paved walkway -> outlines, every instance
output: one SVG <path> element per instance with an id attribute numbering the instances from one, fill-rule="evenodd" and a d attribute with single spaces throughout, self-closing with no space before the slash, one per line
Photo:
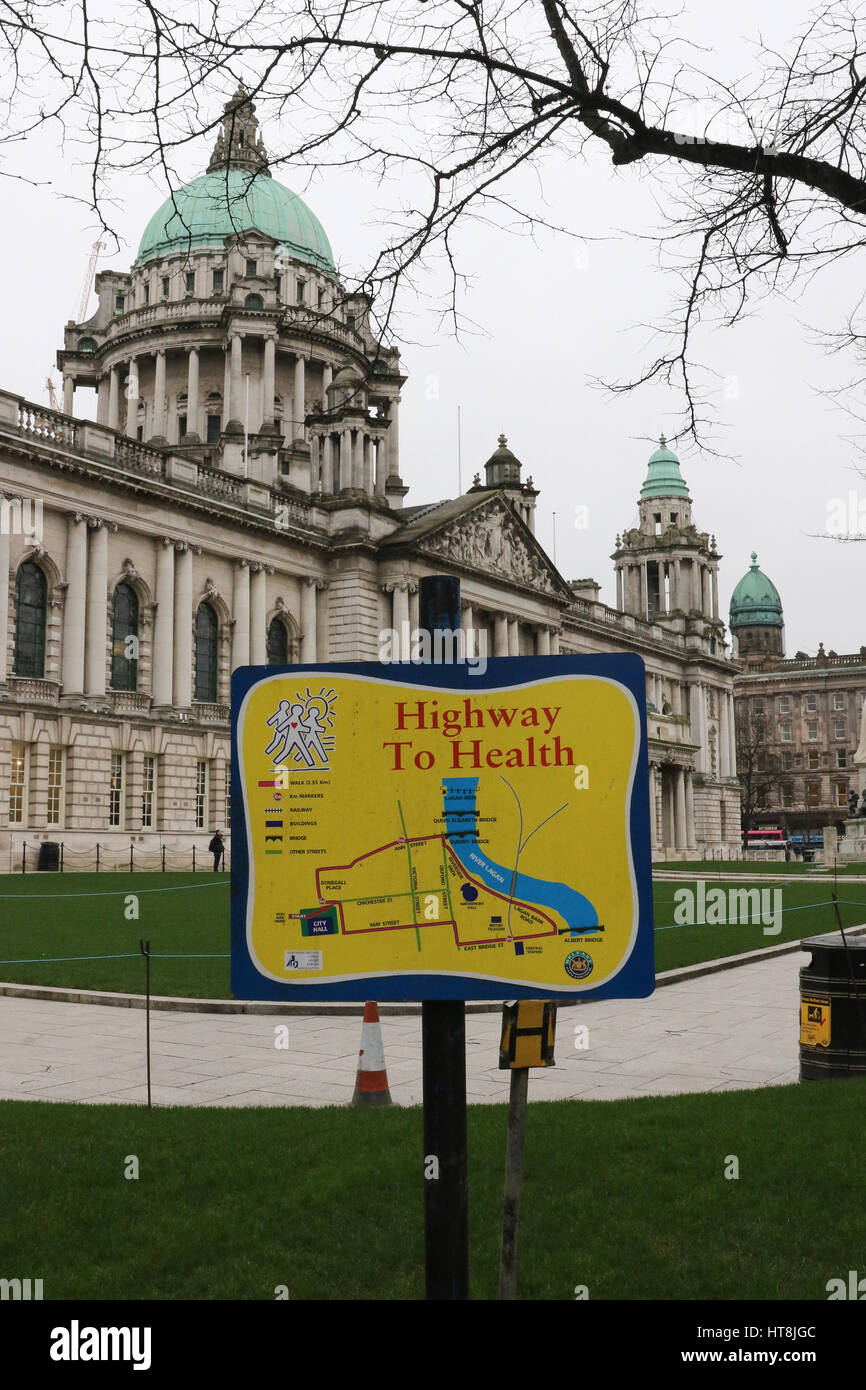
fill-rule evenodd
<path id="1" fill-rule="evenodd" d="M 667 986 L 648 1000 L 599 1002 L 559 1009 L 555 1069 L 533 1071 L 530 1093 L 535 1100 L 573 1098 L 607 1100 L 632 1096 L 735 1089 L 793 1082 L 798 1078 L 798 968 L 810 958 L 798 952 Z M 360 1035 L 359 1017 L 294 1017 L 278 1021 L 289 1029 L 289 1047 L 275 1047 L 275 1017 L 154 1012 L 151 1017 L 153 1099 L 155 1104 L 256 1106 L 345 1104 L 352 1096 Z M 143 1010 L 1 997 L 0 1002 L 0 1097 L 124 1104 L 146 1102 Z M 502 1102 L 508 1097 L 509 1074 L 498 1070 L 499 1015 L 467 1015 L 468 1097 L 474 1103 Z M 416 1015 L 384 1018 L 382 1026 L 389 1080 L 393 1099 L 404 1106 L 421 1102 L 421 1021 Z M 575 1029 L 588 1027 L 588 1048 L 575 1049 Z"/>

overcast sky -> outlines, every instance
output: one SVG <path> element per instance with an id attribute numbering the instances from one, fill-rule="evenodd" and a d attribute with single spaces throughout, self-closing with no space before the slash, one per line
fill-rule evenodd
<path id="1" fill-rule="evenodd" d="M 591 385 L 593 379 L 637 376 L 654 351 L 650 326 L 663 316 L 677 285 L 657 271 L 654 246 L 637 236 L 660 223 L 652 183 L 632 168 L 616 172 L 600 152 L 587 165 L 552 161 L 522 192 L 548 206 L 551 216 L 591 239 L 582 248 L 551 232 L 534 240 L 478 226 L 467 227 L 458 244 L 463 268 L 474 280 L 463 306 L 479 330 L 456 343 L 425 304 L 403 305 L 403 365 L 408 374 L 401 415 L 401 470 L 413 504 L 455 494 L 458 485 L 457 408 L 462 408 L 462 487 L 467 488 L 503 432 L 538 488 L 538 537 L 552 555 L 556 512 L 556 563 L 566 578 L 596 577 L 608 604 L 616 601 L 610 554 L 618 531 L 636 522 L 638 492 L 659 430 L 673 431 L 681 400 L 658 386 L 615 399 Z M 797 303 L 775 300 L 735 330 L 703 334 L 699 356 L 719 374 L 716 401 L 721 441 L 733 458 L 712 458 L 685 446 L 679 451 L 698 526 L 715 534 L 721 555 L 720 594 L 726 619 L 730 592 L 747 568 L 752 548 L 783 598 L 788 656 L 818 647 L 855 652 L 866 639 L 861 613 L 866 544 L 837 544 L 825 537 L 829 507 L 855 490 L 866 519 L 866 482 L 854 471 L 858 459 L 847 439 L 855 427 L 819 393 L 852 377 L 857 364 L 827 356 L 812 340 L 812 329 L 839 327 L 863 290 L 863 257 L 825 273 Z M 4 331 L 0 337 L 1 387 L 47 405 L 45 377 L 52 374 L 65 320 L 75 317 L 95 226 L 78 204 L 57 198 L 58 190 L 83 189 L 88 171 L 58 149 L 54 133 L 31 138 L 26 153 L 27 172 L 45 185 L 3 182 Z M 310 182 L 279 177 L 300 192 L 326 227 L 339 265 L 350 272 L 362 265 L 382 235 L 376 220 L 390 195 L 351 171 L 328 171 Z M 683 26 L 709 47 L 715 71 L 732 77 L 749 71 L 749 46 L 759 24 L 765 37 L 782 42 L 810 8 L 796 0 L 734 0 L 722 12 L 688 0 Z M 99 265 L 128 270 L 145 224 L 166 193 L 148 177 L 131 175 L 117 180 L 115 221 L 128 246 Z M 76 414 L 94 414 L 92 392 L 76 396 Z M 203 142 L 198 161 L 190 157 L 188 176 L 203 171 L 210 150 Z M 589 526 L 575 527 L 575 508 L 587 508 Z M 276 143 L 265 120 L 264 143 Z"/>

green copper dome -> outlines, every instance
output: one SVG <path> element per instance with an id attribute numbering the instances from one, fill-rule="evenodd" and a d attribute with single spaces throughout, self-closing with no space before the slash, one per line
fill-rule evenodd
<path id="1" fill-rule="evenodd" d="M 336 274 L 332 252 L 326 233 L 317 218 L 300 198 L 265 172 L 256 173 L 242 168 L 225 168 L 204 174 L 182 187 L 157 210 L 148 223 L 141 240 L 135 265 L 139 265 L 175 252 L 208 248 L 221 249 L 227 237 L 242 232 L 256 230 L 274 238 L 301 261 Z"/>
<path id="2" fill-rule="evenodd" d="M 784 627 L 781 597 L 772 581 L 758 568 L 756 551 L 751 553 L 751 568 L 737 584 L 732 595 L 730 610 L 730 627 L 732 631 L 747 626 L 765 626 Z"/>
<path id="3" fill-rule="evenodd" d="M 659 442 L 659 448 L 650 456 L 647 475 L 640 493 L 640 500 L 676 497 L 691 500 L 685 483 L 681 475 L 677 456 L 667 447 L 665 437 L 662 433 Z"/>

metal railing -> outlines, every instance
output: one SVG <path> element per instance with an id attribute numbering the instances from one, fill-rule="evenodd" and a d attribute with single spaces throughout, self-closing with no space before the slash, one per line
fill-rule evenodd
<path id="1" fill-rule="evenodd" d="M 32 843 L 22 841 L 18 848 L 21 859 L 10 866 L 12 872 L 28 873 L 41 872 L 194 872 L 213 871 L 213 856 L 207 849 L 194 844 L 188 848 L 163 845 L 149 849 L 130 843 L 128 847 L 95 842 L 94 846 L 76 850 L 61 841 L 39 841 Z M 226 844 L 221 868 L 230 869 L 230 847 Z M 48 854 L 42 853 L 48 845 L 51 849 Z"/>

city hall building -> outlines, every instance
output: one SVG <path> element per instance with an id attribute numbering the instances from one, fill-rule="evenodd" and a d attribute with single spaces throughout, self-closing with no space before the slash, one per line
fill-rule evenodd
<path id="1" fill-rule="evenodd" d="M 653 847 L 660 858 L 738 850 L 740 822 L 734 743 L 732 663 L 718 609 L 716 540 L 696 527 L 678 461 L 662 440 L 650 459 L 638 502 L 639 521 L 615 538 L 616 609 L 599 602 L 597 582 L 564 580 L 535 537 L 536 489 L 502 436 L 466 495 L 442 501 L 409 504 L 400 466 L 399 403 L 405 376 L 397 349 L 379 343 L 370 328 L 370 299 L 344 290 L 325 231 L 307 206 L 271 176 L 252 104 L 242 90 L 229 102 L 208 169 L 163 204 L 147 224 L 131 271 L 97 275 L 98 310 L 85 322 L 67 324 L 58 363 L 64 377 L 62 413 L 0 391 L 0 571 L 9 577 L 0 593 L 0 869 L 16 868 L 46 840 L 63 843 L 67 869 L 99 843 L 106 865 L 125 862 L 131 845 L 141 863 L 206 847 L 213 830 L 229 823 L 230 672 L 246 664 L 378 659 L 382 631 L 419 626 L 419 581 L 428 574 L 459 576 L 467 649 L 496 655 L 635 651 L 646 661 Z M 76 389 L 96 389 L 96 422 L 76 415 Z"/>

